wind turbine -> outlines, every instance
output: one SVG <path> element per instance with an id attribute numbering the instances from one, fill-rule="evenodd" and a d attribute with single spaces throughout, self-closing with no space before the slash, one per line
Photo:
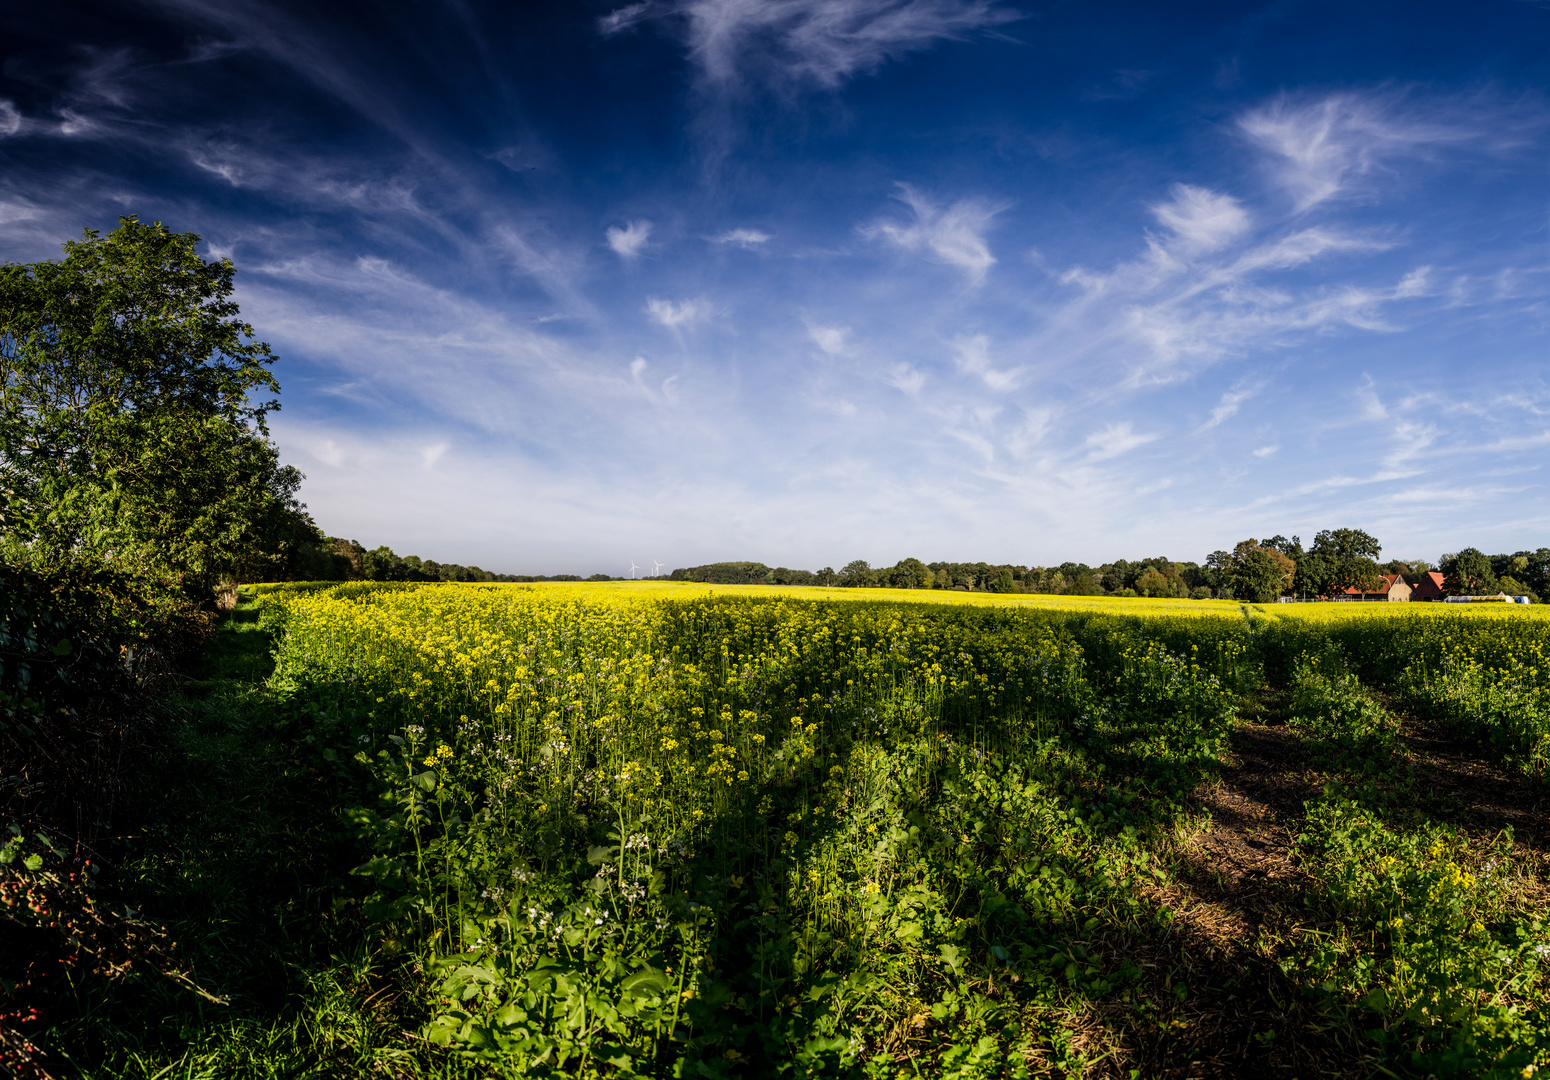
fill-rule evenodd
<path id="1" fill-rule="evenodd" d="M 635 565 L 632 558 L 629 570 L 629 572 L 633 578 L 633 573 L 643 568 Z"/>
<path id="2" fill-rule="evenodd" d="M 660 568 L 663 564 L 657 560 L 653 560 L 653 567 L 654 569 L 653 576 L 656 577 L 660 576 Z"/>

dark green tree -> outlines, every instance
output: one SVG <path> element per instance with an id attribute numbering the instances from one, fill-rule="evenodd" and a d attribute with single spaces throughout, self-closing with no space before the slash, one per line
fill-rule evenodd
<path id="1" fill-rule="evenodd" d="M 840 571 L 838 575 L 838 584 L 849 587 L 864 587 L 873 584 L 873 573 L 868 562 L 864 560 L 858 559 L 846 564 Z"/>
<path id="2" fill-rule="evenodd" d="M 1491 566 L 1491 560 L 1478 549 L 1471 547 L 1452 555 L 1444 556 L 1440 568 L 1444 575 L 1444 589 L 1454 595 L 1490 595 L 1499 591 L 1499 584 Z"/>
<path id="3" fill-rule="evenodd" d="M 106 236 L 88 228 L 82 239 L 65 243 L 63 260 L 0 267 L 0 557 L 48 571 L 75 562 L 127 571 L 175 575 L 190 596 L 203 596 L 246 561 L 261 562 L 263 542 L 288 532 L 280 518 L 303 514 L 294 494 L 301 475 L 279 463 L 263 423 L 279 387 L 268 369 L 275 357 L 237 317 L 230 260 L 206 261 L 196 251 L 200 237 L 126 217 Z"/>
<path id="4" fill-rule="evenodd" d="M 934 585 L 934 574 L 923 561 L 915 558 L 906 558 L 897 563 L 889 573 L 889 581 L 892 586 L 897 588 L 928 589 Z"/>
<path id="5" fill-rule="evenodd" d="M 1336 594 L 1351 588 L 1361 591 L 1377 590 L 1381 582 L 1381 571 L 1377 561 L 1382 548 L 1377 539 L 1361 530 L 1353 529 L 1322 530 L 1317 535 L 1308 553 L 1319 560 L 1314 568 L 1321 588 L 1315 590 L 1320 594 Z"/>
<path id="6" fill-rule="evenodd" d="M 1275 548 L 1264 546 L 1252 538 L 1239 543 L 1232 552 L 1228 579 L 1236 597 L 1255 603 L 1270 603 L 1293 585 L 1297 568 L 1290 558 Z"/>
<path id="7" fill-rule="evenodd" d="M 407 569 L 401 559 L 388 546 L 382 545 L 361 555 L 361 572 L 363 577 L 372 581 L 388 581 L 403 580 Z"/>

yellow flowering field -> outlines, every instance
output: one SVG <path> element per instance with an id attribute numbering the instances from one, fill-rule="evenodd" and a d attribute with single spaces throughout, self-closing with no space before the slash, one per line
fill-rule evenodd
<path id="1" fill-rule="evenodd" d="M 1550 937 L 1520 899 L 1535 871 L 1510 844 L 1482 852 L 1444 822 L 1391 814 L 1402 793 L 1402 725 L 1393 708 L 1452 731 L 1477 758 L 1538 784 L 1546 762 L 1545 654 L 1550 625 L 1538 611 L 1411 605 L 1292 605 L 638 582 L 517 585 L 300 585 L 262 587 L 281 691 L 321 702 L 309 741 L 349 802 L 340 809 L 362 854 L 351 902 L 426 974 L 424 1039 L 496 1069 L 632 1075 L 882 1075 L 1085 1075 L 1106 1058 L 1138 1060 L 1197 1002 L 1238 1000 L 1205 975 L 1193 986 L 1157 968 L 1174 944 L 1177 844 L 1201 821 L 1198 797 L 1228 763 L 1243 708 L 1272 700 L 1308 758 L 1332 777 L 1292 847 L 1312 924 L 1263 944 L 1267 976 L 1324 1042 L 1393 1069 L 1521 1069 L 1544 1063 L 1550 1030 L 1543 1006 Z M 1325 1051 L 1293 1033 L 1245 1045 L 1269 1062 Z M 1090 1016 L 1115 1017 L 1095 1036 Z"/>

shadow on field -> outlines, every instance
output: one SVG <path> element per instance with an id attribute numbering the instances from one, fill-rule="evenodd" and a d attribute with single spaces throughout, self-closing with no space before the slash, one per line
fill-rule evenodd
<path id="1" fill-rule="evenodd" d="M 1520 772 L 1480 758 L 1478 749 L 1439 722 L 1428 722 L 1402 713 L 1401 740 L 1416 787 L 1416 794 L 1430 817 L 1460 825 L 1474 835 L 1490 835 L 1511 827 L 1517 842 L 1540 853 L 1550 855 L 1550 782 L 1525 776 Z"/>
<path id="2" fill-rule="evenodd" d="M 1171 854 L 1176 880 L 1147 890 L 1149 901 L 1175 914 L 1171 929 L 1157 941 L 1135 943 L 1159 988 L 1188 987 L 1176 1007 L 1147 1024 L 1131 1024 L 1124 1037 L 1131 1058 L 1125 1063 L 1145 1077 L 1241 1077 L 1259 1069 L 1272 1075 L 1369 1076 L 1373 1069 L 1356 1048 L 1336 1039 L 1326 1019 L 1277 966 L 1287 940 L 1311 926 L 1301 904 L 1309 883 L 1292 859 L 1292 842 L 1301 824 L 1305 801 L 1319 793 L 1322 778 L 1310 765 L 1315 753 L 1294 731 L 1262 722 L 1278 720 L 1279 695 L 1265 693 L 1234 730 L 1222 775 L 1198 788 L 1190 809 L 1207 814 L 1201 828 L 1181 834 Z"/>
<path id="3" fill-rule="evenodd" d="M 44 1051 L 45 1076 L 159 1077 L 175 1066 L 184 1077 L 355 1076 L 373 1070 L 372 1060 L 404 1053 L 403 1024 L 394 1012 L 393 986 L 369 948 L 363 922 L 335 903 L 356 855 L 337 822 L 338 793 L 329 778 L 302 757 L 298 746 L 313 720 L 305 705 L 281 700 L 264 685 L 273 668 L 269 639 L 251 606 L 240 605 L 211 640 L 200 665 L 166 704 L 169 715 L 129 794 L 128 831 L 113 842 L 95 892 L 97 902 L 166 929 L 179 968 L 177 979 L 138 968 L 110 981 L 84 975 L 39 1001 L 40 1027 L 32 1036 Z M 398 1075 L 422 1075 L 419 1066 L 407 1060 Z"/>

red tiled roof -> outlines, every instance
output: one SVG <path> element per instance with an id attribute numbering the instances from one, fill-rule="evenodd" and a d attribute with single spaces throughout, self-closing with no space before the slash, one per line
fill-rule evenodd
<path id="1" fill-rule="evenodd" d="M 1396 573 L 1382 576 L 1382 585 L 1379 589 L 1365 592 L 1354 587 L 1347 587 L 1344 594 L 1351 595 L 1387 595 L 1393 588 L 1396 582 L 1400 580 L 1400 575 Z"/>

